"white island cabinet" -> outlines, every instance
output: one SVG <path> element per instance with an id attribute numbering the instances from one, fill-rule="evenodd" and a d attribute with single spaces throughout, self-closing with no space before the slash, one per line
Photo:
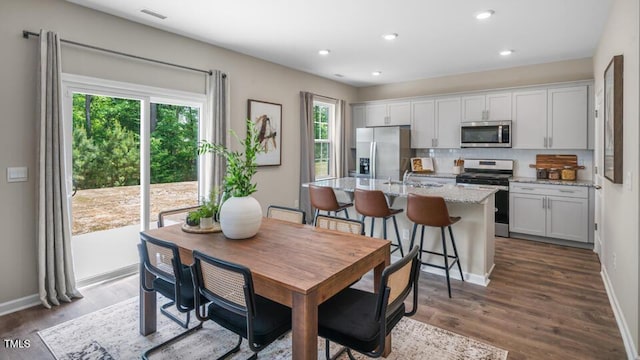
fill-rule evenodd
<path id="1" fill-rule="evenodd" d="M 590 197 L 588 187 L 561 185 L 550 185 L 531 183 L 519 183 L 511 182 L 510 187 L 510 232 L 515 233 L 585 243 L 592 243 L 592 232 L 590 232 L 592 221 L 592 214 L 589 201 Z"/>
<path id="2" fill-rule="evenodd" d="M 463 273 L 466 281 L 486 286 L 489 282 L 489 276 L 494 266 L 495 216 L 495 189 L 476 189 L 469 187 L 460 187 L 453 184 L 433 184 L 429 186 L 415 182 L 416 186 L 404 185 L 400 182 L 394 182 L 390 184 L 387 180 L 374 180 L 358 178 L 342 178 L 338 179 L 323 180 L 312 183 L 321 186 L 333 187 L 341 196 L 346 194 L 352 197 L 355 188 L 369 190 L 382 190 L 389 200 L 391 207 L 406 209 L 406 198 L 409 193 L 424 195 L 440 196 L 445 199 L 449 213 L 453 216 L 460 216 L 462 219 L 452 227 L 459 255 Z M 406 210 L 396 216 L 399 229 L 402 239 L 403 248 L 408 252 L 410 245 L 410 234 L 413 224 L 406 216 Z M 425 227 L 425 237 L 424 250 L 441 252 L 440 229 Z M 375 237 L 382 237 L 381 232 L 380 220 L 378 219 L 375 228 Z M 444 276 L 444 271 L 428 267 L 423 267 L 424 271 L 433 272 Z M 442 261 L 441 257 L 430 259 L 428 254 L 423 254 L 423 259 L 430 262 Z M 350 208 L 350 218 L 360 218 L 354 208 Z M 459 274 L 457 270 L 452 270 L 450 274 L 452 278 L 459 279 Z M 395 242 L 395 234 L 392 229 L 387 235 Z M 367 218 L 365 227 L 369 232 L 371 219 Z M 420 234 L 417 234 L 416 246 L 419 242 Z M 410 183 L 415 181 L 412 177 Z"/>

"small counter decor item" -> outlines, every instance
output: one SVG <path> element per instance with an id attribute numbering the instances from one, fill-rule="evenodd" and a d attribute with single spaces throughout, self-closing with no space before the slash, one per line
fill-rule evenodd
<path id="1" fill-rule="evenodd" d="M 547 179 L 548 174 L 547 173 L 547 169 L 545 168 L 536 168 L 536 179 Z"/>
<path id="2" fill-rule="evenodd" d="M 259 230 L 262 217 L 262 210 L 258 201 L 250 195 L 257 190 L 257 185 L 251 182 L 253 176 L 257 170 L 256 155 L 262 151 L 258 132 L 249 118 L 246 122 L 247 128 L 247 137 L 242 141 L 232 129 L 231 134 L 243 145 L 244 152 L 230 150 L 219 144 L 212 144 L 205 141 L 201 142 L 198 150 L 200 154 L 210 152 L 224 157 L 226 161 L 226 172 L 224 180 L 223 197 L 219 215 L 222 232 L 229 239 L 243 239 L 253 237 Z"/>
<path id="3" fill-rule="evenodd" d="M 573 167 L 569 166 L 566 166 L 562 169 L 561 174 L 561 179 L 564 180 L 570 180 L 568 181 L 576 180 L 576 175 L 577 169 Z"/>
<path id="4" fill-rule="evenodd" d="M 551 180 L 559 180 L 561 176 L 560 170 L 555 168 L 551 168 L 548 172 L 548 179 Z"/>

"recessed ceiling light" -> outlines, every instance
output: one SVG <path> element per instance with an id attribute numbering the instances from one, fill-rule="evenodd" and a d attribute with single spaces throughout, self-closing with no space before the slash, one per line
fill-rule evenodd
<path id="1" fill-rule="evenodd" d="M 511 50 L 507 49 L 508 50 L 504 50 L 499 53 L 502 56 L 506 56 L 510 55 L 515 51 Z"/>
<path id="2" fill-rule="evenodd" d="M 476 14 L 476 19 L 481 20 L 487 19 L 492 16 L 495 12 L 492 10 L 484 10 L 486 11 L 482 11 Z"/>
<path id="3" fill-rule="evenodd" d="M 396 33 L 388 33 L 381 36 L 386 40 L 393 40 L 397 38 L 398 36 L 398 34 Z"/>
<path id="4" fill-rule="evenodd" d="M 328 55 L 330 52 L 330 50 L 328 49 L 323 49 L 318 51 L 318 54 L 324 56 Z"/>
<path id="5" fill-rule="evenodd" d="M 167 17 L 157 12 L 147 9 L 143 9 L 139 12 L 158 18 L 162 20 L 166 19 Z"/>
<path id="6" fill-rule="evenodd" d="M 376 71 L 372 72 L 373 77 L 374 76 L 378 76 L 382 74 L 382 72 L 380 71 Z"/>

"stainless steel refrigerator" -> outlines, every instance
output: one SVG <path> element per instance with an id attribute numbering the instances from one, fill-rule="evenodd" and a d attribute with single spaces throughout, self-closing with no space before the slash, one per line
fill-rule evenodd
<path id="1" fill-rule="evenodd" d="M 404 171 L 410 169 L 410 161 L 412 154 L 410 136 L 410 129 L 402 127 L 373 127 L 369 128 L 360 128 L 356 129 L 356 159 L 357 173 L 359 177 L 369 177 L 375 179 L 382 179 L 401 180 L 403 175 Z"/>

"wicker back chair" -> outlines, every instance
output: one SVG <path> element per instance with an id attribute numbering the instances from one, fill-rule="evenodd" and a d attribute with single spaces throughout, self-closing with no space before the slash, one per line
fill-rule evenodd
<path id="1" fill-rule="evenodd" d="M 285 306 L 255 294 L 250 270 L 246 267 L 209 256 L 196 250 L 193 252 L 194 262 L 192 269 L 196 291 L 207 301 L 211 301 L 208 307 L 201 301 L 200 296 L 196 297 L 196 317 L 202 321 L 211 320 L 223 327 L 237 334 L 239 338 L 236 346 L 220 357 L 224 358 L 239 350 L 243 337 L 248 340 L 249 346 L 254 353 L 252 359 L 257 358 L 257 353 L 291 329 L 291 309 Z"/>
<path id="2" fill-rule="evenodd" d="M 157 224 L 159 228 L 166 225 L 167 220 L 171 221 L 180 222 L 185 222 L 186 216 L 189 212 L 194 211 L 200 208 L 200 204 L 195 206 L 192 206 L 167 210 L 163 211 L 158 214 L 158 219 Z"/>
<path id="3" fill-rule="evenodd" d="M 154 238 L 141 232 L 141 242 L 138 246 L 140 258 L 140 286 L 145 291 L 156 291 L 171 300 L 167 303 L 161 306 L 161 313 L 170 318 L 184 328 L 187 329 L 190 321 L 190 311 L 195 308 L 193 281 L 189 267 L 182 264 L 180 260 L 178 248 L 175 244 Z M 189 329 L 168 340 L 145 351 L 142 357 L 146 359 L 151 353 L 201 328 L 203 323 L 199 323 L 196 327 Z M 186 320 L 182 320 L 166 310 L 174 304 L 180 313 L 186 313 Z M 146 280 L 145 271 L 150 273 L 156 277 L 150 287 Z"/>
<path id="4" fill-rule="evenodd" d="M 327 359 L 336 358 L 343 352 L 347 351 L 349 358 L 354 359 L 351 349 L 372 357 L 379 357 L 385 352 L 385 338 L 399 321 L 405 316 L 411 316 L 416 313 L 418 304 L 418 287 L 419 267 L 420 263 L 418 259 L 419 249 L 416 245 L 405 257 L 385 268 L 382 275 L 378 293 L 372 293 L 352 288 L 348 288 L 340 292 L 320 305 L 318 317 L 319 325 L 318 335 L 326 339 L 326 347 L 325 352 Z M 345 347 L 332 357 L 329 352 L 330 340 Z M 410 311 L 406 312 L 404 301 L 413 290 L 413 305 Z"/>
<path id="5" fill-rule="evenodd" d="M 306 217 L 306 213 L 302 210 L 294 208 L 282 207 L 284 206 L 269 205 L 267 213 L 267 218 L 272 218 L 287 221 L 294 223 L 299 223 L 304 224 Z"/>
<path id="6" fill-rule="evenodd" d="M 340 231 L 342 232 L 356 234 L 360 235 L 364 235 L 364 223 L 361 221 L 353 219 L 346 219 L 344 218 L 326 215 L 318 215 L 316 218 L 316 222 L 315 227 L 320 228 Z"/>

